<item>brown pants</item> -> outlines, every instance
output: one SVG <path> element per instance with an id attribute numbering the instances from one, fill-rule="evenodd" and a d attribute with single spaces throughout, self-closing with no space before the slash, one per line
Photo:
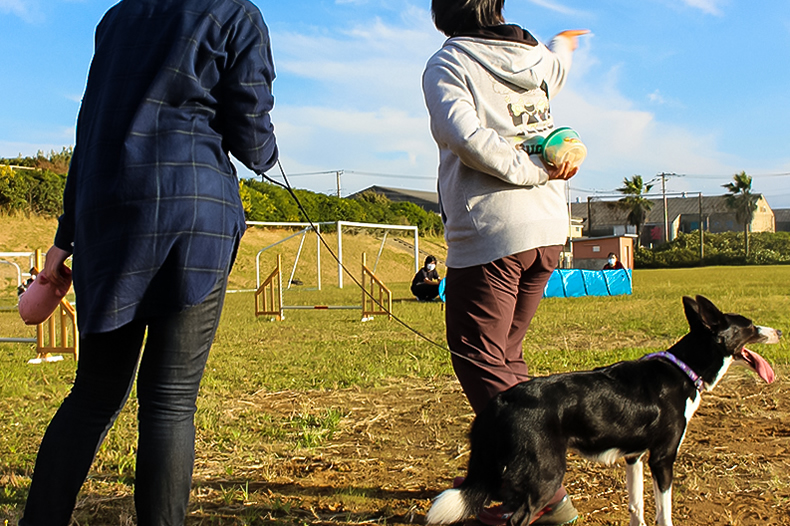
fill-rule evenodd
<path id="1" fill-rule="evenodd" d="M 541 300 L 545 286 L 558 262 L 562 246 L 549 246 L 526 251 L 485 264 L 466 268 L 448 268 L 446 278 L 446 329 L 449 348 L 453 351 L 452 362 L 457 377 L 475 413 L 479 413 L 496 394 L 528 379 L 528 369 L 523 357 L 522 341 Z"/>

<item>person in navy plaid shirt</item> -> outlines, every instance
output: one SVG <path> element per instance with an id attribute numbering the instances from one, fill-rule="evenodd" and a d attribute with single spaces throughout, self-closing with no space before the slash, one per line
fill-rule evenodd
<path id="1" fill-rule="evenodd" d="M 135 480 L 135 501 L 138 525 L 183 524 L 187 512 L 194 460 L 194 416 L 199 385 L 221 313 L 227 278 L 245 225 L 237 175 L 228 153 L 259 174 L 275 165 L 278 152 L 269 114 L 273 106 L 272 85 L 275 76 L 267 27 L 258 8 L 247 0 L 124 0 L 110 9 L 97 27 L 94 55 L 78 119 L 76 143 L 64 195 L 64 211 L 43 272 L 56 286 L 66 280 L 60 270 L 71 253 L 80 333 L 80 359 L 73 387 L 50 424 L 41 444 L 21 525 L 68 525 L 80 489 L 98 448 L 127 399 L 137 374 L 139 434 Z"/>

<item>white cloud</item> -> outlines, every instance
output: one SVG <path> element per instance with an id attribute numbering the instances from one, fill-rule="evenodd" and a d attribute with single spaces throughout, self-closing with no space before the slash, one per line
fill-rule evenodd
<path id="1" fill-rule="evenodd" d="M 690 7 L 702 10 L 704 12 L 709 14 L 718 16 L 722 15 L 722 10 L 720 6 L 723 2 L 722 0 L 682 0 L 684 4 Z"/>
<path id="2" fill-rule="evenodd" d="M 554 106 L 563 108 L 555 112 L 560 124 L 565 124 L 565 114 L 569 123 L 578 130 L 589 149 L 588 166 L 602 172 L 620 172 L 624 167 L 641 166 L 643 171 L 671 171 L 697 173 L 716 173 L 726 169 L 726 165 L 721 162 L 722 154 L 716 150 L 716 132 L 710 132 L 703 134 L 669 123 L 658 121 L 655 114 L 638 108 L 622 97 L 597 97 L 588 93 L 567 92 L 562 94 L 563 102 Z"/>
<path id="3" fill-rule="evenodd" d="M 527 0 L 531 3 L 540 7 L 566 15 L 573 16 L 577 16 L 583 14 L 583 12 L 579 10 L 574 9 L 561 4 L 553 0 Z"/>
<path id="4" fill-rule="evenodd" d="M 441 45 L 444 38 L 432 25 L 429 13 L 423 9 L 408 7 L 401 13 L 400 22 L 393 24 L 377 19 L 332 33 L 318 32 L 309 34 L 292 32 L 273 33 L 278 80 L 275 86 L 276 105 L 272 116 L 285 169 L 291 173 L 337 170 L 346 170 L 408 175 L 427 179 L 391 180 L 373 179 L 351 175 L 344 176 L 344 195 L 373 184 L 380 184 L 434 190 L 438 153 L 428 130 L 427 114 L 423 102 L 420 79 L 425 62 Z M 317 93 L 311 101 L 298 99 L 302 93 Z M 294 184 L 304 185 L 308 180 L 300 177 Z"/>
<path id="5" fill-rule="evenodd" d="M 431 178 L 435 176 L 438 156 L 435 145 L 429 133 L 426 117 L 390 107 L 383 107 L 375 111 L 356 111 L 314 106 L 279 107 L 272 116 L 286 174 L 332 170 L 341 170 L 406 175 L 412 177 L 398 182 L 396 178 L 383 183 L 381 179 L 367 180 L 363 177 L 356 177 L 356 184 L 348 187 L 344 193 L 356 191 L 372 184 L 382 184 L 431 190 L 435 188 L 435 182 Z M 301 184 L 304 180 L 297 180 L 293 184 Z"/>
<path id="6" fill-rule="evenodd" d="M 652 93 L 648 95 L 648 98 L 650 102 L 658 104 L 664 104 L 666 101 L 659 90 L 657 89 Z"/>
<path id="7" fill-rule="evenodd" d="M 572 83 L 553 101 L 552 110 L 557 124 L 572 127 L 577 130 L 588 149 L 588 156 L 579 174 L 571 183 L 574 188 L 610 193 L 620 186 L 624 178 L 637 174 L 649 179 L 661 172 L 685 174 L 725 174 L 734 173 L 743 160 L 734 153 L 721 152 L 720 142 L 727 130 L 706 129 L 698 130 L 676 122 L 661 119 L 661 108 L 682 106 L 682 102 L 666 101 L 658 89 L 649 97 L 654 102 L 668 102 L 655 105 L 656 111 L 648 111 L 647 102 L 635 101 L 622 94 L 619 67 L 613 67 L 601 74 L 600 62 L 590 52 L 577 55 L 571 75 Z M 707 193 L 720 193 L 719 180 L 709 183 L 705 181 L 677 178 L 672 180 L 670 191 L 703 191 Z"/>
<path id="8" fill-rule="evenodd" d="M 0 0 L 0 12 L 8 13 L 24 18 L 27 14 L 28 10 L 28 6 L 24 0 Z"/>
<path id="9" fill-rule="evenodd" d="M 25 5 L 23 0 L 0 0 L 0 7 L 3 11 L 15 13 L 17 14 L 25 12 Z"/>
<path id="10" fill-rule="evenodd" d="M 8 13 L 20 18 L 26 22 L 34 23 L 40 20 L 43 16 L 40 9 L 40 0 L 0 0 L 0 13 Z"/>
<path id="11" fill-rule="evenodd" d="M 277 71 L 321 84 L 320 93 L 326 95 L 331 93 L 342 103 L 373 110 L 380 104 L 412 108 L 421 107 L 420 80 L 423 66 L 432 53 L 441 45 L 443 38 L 432 26 L 427 11 L 409 7 L 402 15 L 403 25 L 397 26 L 385 23 L 380 19 L 339 32 L 306 34 L 290 32 L 273 34 L 272 38 L 276 46 L 275 55 Z M 306 105 L 316 101 L 304 101 Z"/>
<path id="12" fill-rule="evenodd" d="M 275 87 L 280 93 L 273 117 L 286 171 L 292 173 L 337 170 L 365 171 L 431 177 L 436 174 L 437 149 L 430 135 L 419 82 L 425 61 L 441 44 L 443 38 L 432 26 L 428 11 L 411 7 L 402 14 L 402 24 L 394 25 L 378 19 L 335 33 L 283 33 L 273 35 L 278 68 L 289 84 Z M 586 38 L 576 54 L 570 84 L 552 106 L 558 124 L 576 127 L 588 147 L 590 153 L 578 180 L 579 187 L 613 190 L 621 184 L 623 178 L 638 173 L 650 177 L 661 171 L 684 173 L 729 173 L 737 163 L 733 156 L 717 150 L 718 131 L 699 132 L 671 122 L 662 122 L 655 113 L 645 109 L 650 101 L 658 107 L 683 104 L 667 100 L 658 89 L 637 103 L 622 94 L 618 66 L 601 75 L 600 61 L 593 54 L 593 39 Z M 344 195 L 374 183 L 433 190 L 434 180 L 385 181 L 346 177 L 350 184 L 344 188 Z M 286 96 L 289 85 L 297 86 L 302 79 L 320 85 L 320 100 L 300 100 Z M 543 0 L 529 0 L 559 9 L 561 5 Z M 332 180 L 328 177 L 326 191 L 332 188 Z"/>

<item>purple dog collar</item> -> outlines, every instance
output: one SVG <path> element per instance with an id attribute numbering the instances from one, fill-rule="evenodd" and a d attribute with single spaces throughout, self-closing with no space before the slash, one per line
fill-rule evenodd
<path id="1" fill-rule="evenodd" d="M 672 354 L 666 351 L 649 354 L 643 357 L 641 360 L 657 358 L 662 358 L 666 359 L 674 364 L 684 372 L 685 372 L 694 384 L 697 390 L 701 393 L 704 391 L 704 380 L 685 363 Z"/>

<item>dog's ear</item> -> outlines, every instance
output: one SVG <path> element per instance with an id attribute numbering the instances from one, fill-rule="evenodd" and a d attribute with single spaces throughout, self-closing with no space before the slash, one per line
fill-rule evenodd
<path id="1" fill-rule="evenodd" d="M 699 307 L 696 301 L 692 298 L 688 296 L 684 296 L 682 299 L 684 307 L 685 314 L 690 327 L 692 330 L 702 328 L 703 326 L 699 311 Z"/>
<path id="2" fill-rule="evenodd" d="M 697 294 L 696 299 L 697 309 L 701 323 L 710 330 L 715 331 L 727 323 L 724 314 L 709 300 L 703 296 Z"/>

